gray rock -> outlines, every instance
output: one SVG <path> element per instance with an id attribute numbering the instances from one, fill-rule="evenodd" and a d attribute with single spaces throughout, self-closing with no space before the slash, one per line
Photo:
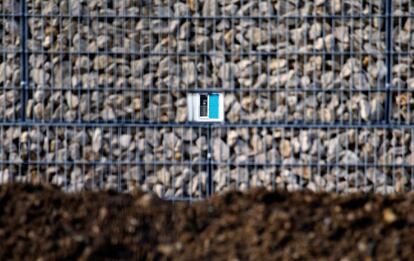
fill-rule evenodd
<path id="1" fill-rule="evenodd" d="M 132 63 L 131 61 L 131 70 L 132 76 L 137 77 L 139 77 L 143 75 L 146 70 L 149 63 L 149 60 L 145 58 L 142 59 L 133 61 Z"/>
<path id="2" fill-rule="evenodd" d="M 59 11 L 59 9 L 57 5 L 55 4 L 57 3 L 51 2 L 47 2 L 46 5 L 43 6 L 43 10 L 42 10 L 44 15 L 48 15 L 57 14 Z"/>
<path id="3" fill-rule="evenodd" d="M 119 144 L 121 147 L 121 148 L 125 149 L 129 148 L 131 144 L 132 136 L 128 134 L 123 134 L 125 135 L 121 135 L 119 139 Z"/>
<path id="4" fill-rule="evenodd" d="M 381 80 L 385 78 L 387 71 L 384 61 L 380 60 L 375 63 L 368 66 L 368 72 L 371 77 L 375 79 L 376 78 L 380 79 Z"/>
<path id="5" fill-rule="evenodd" d="M 181 129 L 177 129 L 175 132 L 176 135 L 184 141 L 191 142 L 195 140 L 198 136 L 197 134 L 197 130 L 190 128 L 183 128 Z"/>
<path id="6" fill-rule="evenodd" d="M 314 40 L 320 37 L 322 31 L 322 27 L 320 23 L 316 22 L 310 26 L 308 34 L 309 34 L 309 39 Z"/>
<path id="7" fill-rule="evenodd" d="M 97 37 L 97 47 L 100 49 L 110 49 L 112 44 L 111 42 L 111 38 L 107 35 L 101 35 Z"/>
<path id="8" fill-rule="evenodd" d="M 65 183 L 66 185 L 66 178 L 64 176 L 57 174 L 55 175 L 54 175 L 51 181 L 51 183 L 59 187 L 62 187 Z"/>
<path id="9" fill-rule="evenodd" d="M 157 172 L 157 177 L 159 182 L 163 185 L 164 189 L 169 188 L 171 185 L 171 181 L 172 175 L 164 166 L 162 169 Z"/>
<path id="10" fill-rule="evenodd" d="M 349 34 L 349 27 L 347 26 L 338 26 L 334 28 L 334 35 L 337 40 L 345 43 L 349 43 L 350 39 Z"/>
<path id="11" fill-rule="evenodd" d="M 218 1 L 214 0 L 205 0 L 204 3 L 202 10 L 202 15 L 207 17 L 216 16 L 220 15 L 220 10 L 218 6 Z"/>
<path id="12" fill-rule="evenodd" d="M 322 108 L 320 111 L 320 115 L 321 121 L 326 122 L 333 122 L 335 119 L 335 113 L 333 109 L 327 108 Z"/>
<path id="13" fill-rule="evenodd" d="M 301 151 L 304 152 L 308 152 L 312 146 L 311 139 L 309 131 L 300 131 L 299 138 Z"/>
<path id="14" fill-rule="evenodd" d="M 56 160 L 59 162 L 63 162 L 67 160 L 67 156 L 68 152 L 66 148 L 61 148 L 63 149 L 59 149 L 56 154 Z"/>
<path id="15" fill-rule="evenodd" d="M 95 50 L 90 50 L 88 47 L 88 43 L 87 39 L 86 39 L 78 33 L 75 33 L 72 40 L 73 48 L 74 50 L 83 51 L 87 50 L 88 49 L 90 51 L 97 51 Z"/>
<path id="16" fill-rule="evenodd" d="M 95 70 L 101 70 L 105 69 L 110 66 L 113 62 L 113 58 L 111 56 L 103 55 L 99 55 L 95 57 L 93 61 L 93 65 Z"/>
<path id="17" fill-rule="evenodd" d="M 35 128 L 37 129 L 32 129 L 29 133 L 30 141 L 33 143 L 38 143 L 38 144 L 42 142 L 43 142 L 44 138 L 44 134 L 39 130 L 41 129 Z"/>
<path id="18" fill-rule="evenodd" d="M 370 85 L 367 78 L 365 74 L 361 73 L 355 73 L 357 74 L 353 74 L 351 78 L 351 84 L 357 89 L 366 89 L 370 87 Z"/>
<path id="19" fill-rule="evenodd" d="M 392 69 L 393 73 L 399 76 L 402 75 L 406 75 L 409 69 L 409 68 L 408 64 L 402 63 L 398 64 L 395 64 Z"/>
<path id="20" fill-rule="evenodd" d="M 366 121 L 369 120 L 370 116 L 370 106 L 367 100 L 363 98 L 359 100 L 359 106 L 361 118 Z"/>
<path id="21" fill-rule="evenodd" d="M 194 44 L 196 47 L 200 52 L 207 52 L 211 50 L 212 46 L 212 42 L 211 38 L 203 35 L 196 35 L 195 38 Z M 213 0 L 209 0 L 211 1 Z"/>
<path id="22" fill-rule="evenodd" d="M 81 148 L 79 144 L 77 143 L 72 143 L 69 147 L 69 154 L 72 160 L 80 160 L 81 158 Z"/>
<path id="23" fill-rule="evenodd" d="M 285 1 L 278 1 L 275 6 L 275 8 L 277 12 L 278 15 L 282 16 L 294 11 L 296 7 L 295 6 L 293 3 Z"/>
<path id="24" fill-rule="evenodd" d="M 190 22 L 186 22 L 182 24 L 179 30 L 179 39 L 183 40 L 187 40 L 190 37 L 191 33 L 191 24 Z"/>
<path id="25" fill-rule="evenodd" d="M 161 139 L 161 135 L 159 130 L 155 128 L 145 128 L 145 141 L 149 144 L 154 148 L 160 146 Z"/>
<path id="26" fill-rule="evenodd" d="M 411 90 L 414 90 L 414 78 L 409 78 L 411 79 L 407 79 L 407 88 Z"/>
<path id="27" fill-rule="evenodd" d="M 47 96 L 45 91 L 43 90 L 38 90 L 33 93 L 33 97 L 36 102 L 43 102 L 46 96 Z"/>
<path id="28" fill-rule="evenodd" d="M 85 13 L 84 6 L 83 8 L 82 2 L 78 1 L 69 1 L 69 14 L 76 16 L 79 16 Z"/>
<path id="29" fill-rule="evenodd" d="M 99 153 L 100 149 L 101 151 L 102 143 L 102 130 L 100 128 L 96 128 L 94 132 L 92 138 L 92 149 L 95 153 Z"/>
<path id="30" fill-rule="evenodd" d="M 284 158 L 286 158 L 290 157 L 292 152 L 292 148 L 290 143 L 289 141 L 285 139 L 286 140 L 282 140 L 280 143 L 279 149 L 281 154 Z"/>
<path id="31" fill-rule="evenodd" d="M 116 190 L 118 189 L 117 176 L 109 175 L 107 178 L 106 182 L 105 183 L 105 189 L 110 190 Z"/>
<path id="32" fill-rule="evenodd" d="M 74 68 L 78 70 L 88 70 L 90 67 L 92 63 L 91 62 L 87 56 L 81 56 L 76 59 L 75 66 Z"/>
<path id="33" fill-rule="evenodd" d="M 166 148 L 173 150 L 175 149 L 179 139 L 174 133 L 170 132 L 171 133 L 166 133 L 164 134 L 163 143 Z"/>
<path id="34" fill-rule="evenodd" d="M 241 106 L 239 102 L 235 102 L 231 107 L 231 109 L 227 112 L 226 116 L 229 121 L 232 122 L 236 122 L 240 119 L 241 111 Z"/>
<path id="35" fill-rule="evenodd" d="M 358 156 L 355 152 L 348 150 L 347 151 L 343 151 L 339 153 L 341 154 L 339 155 L 341 159 L 340 162 L 343 164 L 356 164 L 360 163 L 360 160 Z"/>
<path id="36" fill-rule="evenodd" d="M 185 3 L 182 3 L 178 2 L 174 4 L 174 15 L 177 16 L 183 16 L 190 15 L 191 13 L 191 9 L 189 5 L 191 1 L 189 1 L 189 4 Z"/>
<path id="37" fill-rule="evenodd" d="M 40 87 L 44 87 L 44 85 L 48 84 L 48 83 L 50 79 L 50 74 L 46 73 L 44 70 L 40 69 L 33 69 L 31 73 L 32 73 L 32 78 L 36 84 L 42 86 Z M 1 79 L 1 74 L 0 77 Z"/>
<path id="38" fill-rule="evenodd" d="M 37 103 L 39 104 L 36 104 L 33 108 L 34 117 L 37 119 L 44 119 L 44 111 L 45 113 L 44 105 L 41 103 Z"/>
<path id="39" fill-rule="evenodd" d="M 108 106 L 106 107 L 102 110 L 100 115 L 102 119 L 107 120 L 114 120 L 116 118 L 115 113 L 113 109 L 110 107 Z"/>
<path id="40" fill-rule="evenodd" d="M 14 180 L 12 178 L 12 174 L 11 176 L 8 169 L 4 169 L 6 170 L 0 170 L 0 184 L 5 184 Z"/>
<path id="41" fill-rule="evenodd" d="M 72 108 L 72 110 L 77 108 L 79 104 L 79 98 L 75 95 L 70 92 L 66 92 L 65 94 L 65 98 L 68 105 L 71 110 Z"/>
<path id="42" fill-rule="evenodd" d="M 181 22 L 177 19 L 173 19 L 175 20 L 172 20 L 169 22 L 168 29 L 170 33 L 175 33 L 179 27 L 180 23 Z"/>
<path id="43" fill-rule="evenodd" d="M 236 130 L 232 130 L 227 133 L 227 144 L 230 146 L 234 146 L 236 143 L 238 139 L 239 135 L 237 131 Z"/>
<path id="44" fill-rule="evenodd" d="M 278 72 L 285 68 L 287 65 L 287 61 L 284 59 L 273 59 L 269 64 L 269 69 L 272 71 L 278 71 Z"/>
<path id="45" fill-rule="evenodd" d="M 67 87 L 71 86 L 71 74 L 70 72 L 72 71 L 71 64 L 68 62 L 61 62 L 63 63 L 58 63 L 54 68 L 54 87 L 58 88 Z"/>
<path id="46" fill-rule="evenodd" d="M 223 162 L 228 160 L 230 156 L 230 149 L 228 145 L 220 138 L 214 138 L 213 141 L 213 159 L 218 162 Z"/>
<path id="47" fill-rule="evenodd" d="M 394 194 L 395 192 L 395 188 L 393 186 L 387 185 L 384 185 L 380 186 L 374 187 L 374 191 L 378 193 L 380 193 L 385 195 L 390 194 Z"/>
<path id="48" fill-rule="evenodd" d="M 182 66 L 183 71 L 183 75 L 182 77 L 185 84 L 191 85 L 195 83 L 196 82 L 197 70 L 197 69 L 194 63 L 190 62 L 191 63 L 184 63 Z"/>
<path id="49" fill-rule="evenodd" d="M 163 192 L 164 190 L 162 185 L 160 184 L 155 184 L 153 188 L 153 190 L 158 197 L 162 197 L 163 196 Z"/>
<path id="50" fill-rule="evenodd" d="M 327 51 L 331 51 L 333 50 L 334 42 L 334 36 L 331 34 L 324 36 L 317 39 L 314 45 L 315 49 L 320 51 L 324 50 Z"/>
<path id="51" fill-rule="evenodd" d="M 268 32 L 257 27 L 250 27 L 246 33 L 245 35 L 245 39 L 247 39 L 247 41 L 255 46 L 259 46 L 259 45 L 267 43 L 269 39 Z"/>
<path id="52" fill-rule="evenodd" d="M 355 58 L 349 58 L 342 68 L 341 73 L 341 77 L 345 78 L 348 77 L 353 73 L 357 73 L 361 71 L 361 62 Z"/>

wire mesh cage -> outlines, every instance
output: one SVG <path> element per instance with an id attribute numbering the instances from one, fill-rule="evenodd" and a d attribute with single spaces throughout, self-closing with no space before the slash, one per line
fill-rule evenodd
<path id="1" fill-rule="evenodd" d="M 170 199 L 197 199 L 230 189 L 245 189 L 256 186 L 294 190 L 303 189 L 343 192 L 361 191 L 398 192 L 412 190 L 414 175 L 412 122 L 414 79 L 412 61 L 414 50 L 414 4 L 410 1 L 371 0 L 364 1 L 342 0 L 327 1 L 159 0 L 83 1 L 5 0 L 0 3 L 0 182 L 15 181 L 51 182 L 68 191 L 105 188 L 127 191 L 140 188 Z M 219 92 L 224 94 L 224 123 L 191 123 L 187 117 L 187 96 L 189 92 L 204 93 Z"/>

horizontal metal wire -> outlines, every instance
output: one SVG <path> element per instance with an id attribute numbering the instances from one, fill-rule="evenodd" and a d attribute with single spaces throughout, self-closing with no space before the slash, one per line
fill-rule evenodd
<path id="1" fill-rule="evenodd" d="M 381 168 L 413 168 L 414 170 L 414 164 L 394 163 L 378 163 L 372 162 L 350 163 L 320 163 L 316 162 L 302 163 L 288 163 L 278 162 L 274 163 L 268 162 L 270 163 L 254 162 L 244 162 L 236 163 L 231 161 L 227 162 L 214 162 L 213 160 L 212 165 L 223 166 L 246 167 L 253 167 L 257 166 L 262 167 L 298 168 L 302 167 L 319 168 L 333 168 L 337 167 L 346 168 L 368 168 L 372 167 Z"/>
<path id="2" fill-rule="evenodd" d="M 73 55 L 71 56 L 80 55 L 102 55 L 102 54 L 111 56 L 112 55 L 116 56 L 119 55 L 127 55 L 133 58 L 139 58 L 143 56 L 224 56 L 222 55 L 231 56 L 239 55 L 242 56 L 284 56 L 305 55 L 309 56 L 314 55 L 347 55 L 351 56 L 356 55 L 367 55 L 375 57 L 381 57 L 389 53 L 385 51 L 384 52 L 354 51 L 308 51 L 304 52 L 298 51 L 289 52 L 267 51 L 242 51 L 238 52 L 228 51 L 203 51 L 169 52 L 154 52 L 150 51 L 140 52 L 127 51 L 129 52 L 97 51 L 93 52 L 89 51 L 74 50 L 70 51 L 51 51 L 33 50 L 29 50 L 28 53 L 31 54 L 37 54 L 64 55 Z M 398 54 L 403 55 L 414 55 L 414 51 L 412 52 L 398 52 Z"/>
<path id="3" fill-rule="evenodd" d="M 210 164 L 214 166 L 248 167 L 268 167 L 291 168 L 309 167 L 312 168 L 333 168 L 337 167 L 346 168 L 368 168 L 372 167 L 381 168 L 381 167 L 388 168 L 414 168 L 414 164 L 400 163 L 380 163 L 372 162 L 348 163 L 319 163 L 317 162 L 301 163 L 265 162 L 239 162 L 229 161 L 223 162 L 203 160 L 199 161 L 156 161 L 158 160 L 150 161 L 118 161 L 114 160 L 98 161 L 84 161 L 80 160 L 74 161 L 69 160 L 65 161 L 58 161 L 54 160 L 46 161 L 33 160 L 21 161 L 23 162 L 9 160 L 3 161 L 0 160 L 0 165 L 13 165 L 17 164 L 22 165 L 48 165 L 55 166 L 62 165 L 66 167 L 69 167 L 85 165 L 93 165 L 118 166 L 116 165 L 129 166 L 151 165 L 160 166 L 206 166 Z"/>
<path id="4" fill-rule="evenodd" d="M 26 160 L 21 162 L 9 160 L 4 161 L 0 160 L 0 166 L 5 164 L 10 165 L 14 164 L 31 165 L 64 165 L 70 167 L 70 166 L 87 165 L 132 165 L 130 166 L 139 165 L 149 165 L 168 166 L 172 165 L 183 166 L 199 166 L 197 165 L 204 166 L 210 164 L 210 162 L 206 160 L 202 161 L 172 161 L 168 160 L 162 161 L 155 160 L 151 161 L 116 161 L 112 160 L 98 161 L 87 161 L 79 160 L 73 161 L 69 160 L 65 161 L 58 161 L 52 160 L 48 161 L 38 160 Z M 36 144 L 36 142 L 31 142 L 32 144 Z"/>
<path id="5" fill-rule="evenodd" d="M 0 126 L 38 127 L 72 127 L 76 128 L 91 127 L 108 127 L 112 128 L 117 127 L 130 127 L 153 128 L 169 127 L 178 128 L 188 127 L 205 128 L 269 128 L 309 129 L 356 129 L 360 128 L 373 129 L 407 129 L 414 128 L 414 123 L 394 122 L 388 123 L 384 120 L 380 121 L 366 122 L 355 122 L 337 121 L 328 123 L 320 122 L 263 122 L 245 122 L 241 121 L 236 123 L 225 122 L 221 123 L 186 122 L 182 123 L 176 122 L 163 122 L 141 121 L 132 121 L 114 122 L 106 121 L 84 122 L 77 121 L 73 122 L 45 121 L 27 120 L 26 121 L 14 122 L 0 122 Z"/>
<path id="6" fill-rule="evenodd" d="M 235 93 L 246 92 L 252 93 L 283 92 L 287 93 L 308 92 L 320 92 L 324 93 L 339 92 L 346 92 L 357 93 L 362 92 L 381 93 L 389 91 L 394 92 L 404 91 L 405 92 L 414 92 L 414 89 L 400 88 L 386 88 L 382 87 L 362 88 L 351 87 L 343 88 L 304 88 L 300 86 L 296 87 L 292 87 L 266 88 L 249 89 L 237 88 L 228 88 L 212 87 L 208 88 L 198 87 L 185 87 L 181 88 L 175 87 L 166 87 L 160 88 L 156 87 L 144 88 L 138 88 L 131 86 L 119 87 L 106 85 L 103 87 L 98 88 L 82 87 L 46 87 L 38 86 L 40 87 L 32 86 L 25 89 L 32 91 L 70 91 L 83 93 L 92 92 L 109 92 L 113 93 L 120 92 L 143 92 L 164 93 L 177 92 L 194 93 L 217 92 Z M 8 87 L 0 88 L 0 90 L 19 90 L 18 88 Z"/>
<path id="7" fill-rule="evenodd" d="M 81 19 L 146 19 L 155 20 L 159 19 L 180 20 L 224 20 L 222 19 L 231 20 L 266 20 L 270 19 L 275 20 L 295 19 L 293 20 L 305 19 L 371 19 L 392 17 L 395 18 L 414 18 L 414 14 L 403 14 L 388 16 L 390 15 L 377 13 L 368 15 L 364 14 L 334 14 L 330 15 L 318 14 L 304 14 L 292 15 L 292 14 L 280 16 L 280 15 L 238 15 L 221 15 L 213 16 L 191 15 L 182 15 L 178 16 L 172 15 L 147 15 L 118 13 L 114 14 L 109 13 L 107 14 L 80 14 L 82 15 L 68 13 L 64 14 L 41 14 L 30 13 L 26 14 L 18 13 L 12 14 L 0 14 L 0 17 L 19 17 L 24 16 L 30 18 L 58 18 Z"/>
<path id="8" fill-rule="evenodd" d="M 105 54 L 111 56 L 129 56 L 132 58 L 137 58 L 149 56 L 224 56 L 222 55 L 230 56 L 234 55 L 247 56 L 278 56 L 282 58 L 285 56 L 319 56 L 323 55 L 328 56 L 336 55 L 337 56 L 345 55 L 349 56 L 368 55 L 372 56 L 375 58 L 381 58 L 388 54 L 395 56 L 414 56 L 414 51 L 396 51 L 396 50 L 372 52 L 364 51 L 306 51 L 288 52 L 266 51 L 251 51 L 253 52 L 245 51 L 236 52 L 226 51 L 209 51 L 205 52 L 201 51 L 175 52 L 137 52 L 127 51 L 129 52 L 98 51 L 94 52 L 90 51 L 81 51 L 77 50 L 69 51 L 53 51 L 33 50 L 28 50 L 22 51 L 19 49 L 14 50 L 4 49 L 0 49 L 0 53 L 9 54 L 19 54 L 23 53 L 41 55 L 69 55 L 73 56 L 80 55 L 86 55 L 93 56 Z"/>

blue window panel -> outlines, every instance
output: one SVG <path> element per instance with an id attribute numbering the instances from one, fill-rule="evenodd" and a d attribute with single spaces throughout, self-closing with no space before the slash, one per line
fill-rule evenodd
<path id="1" fill-rule="evenodd" d="M 209 97 L 209 118 L 212 119 L 219 119 L 219 94 L 210 94 Z"/>

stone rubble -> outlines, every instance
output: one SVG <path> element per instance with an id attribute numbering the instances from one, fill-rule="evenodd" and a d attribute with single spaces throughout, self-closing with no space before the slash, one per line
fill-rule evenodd
<path id="1" fill-rule="evenodd" d="M 121 1 L 49 1 L 37 0 L 29 2 L 28 33 L 30 83 L 25 109 L 21 104 L 22 95 L 20 71 L 20 21 L 9 15 L 0 20 L 0 51 L 6 50 L 0 54 L 0 121 L 20 122 L 21 111 L 25 110 L 27 119 L 39 122 L 77 122 L 92 123 L 83 127 L 0 127 L 0 160 L 11 164 L 0 164 L 0 182 L 46 180 L 71 191 L 100 188 L 130 191 L 139 187 L 169 197 L 201 197 L 206 195 L 207 163 L 209 153 L 213 164 L 214 190 L 245 189 L 254 186 L 277 187 L 291 190 L 301 188 L 342 192 L 363 191 L 399 192 L 412 188 L 411 170 L 402 164 L 414 164 L 413 134 L 407 129 L 323 129 L 219 128 L 213 130 L 209 148 L 206 129 L 185 127 L 171 128 L 118 126 L 114 127 L 94 126 L 94 122 L 117 122 L 182 123 L 187 121 L 187 91 L 204 88 L 226 88 L 224 104 L 226 123 L 248 122 L 257 124 L 269 122 L 324 124 L 378 122 L 385 118 L 386 101 L 385 82 L 387 73 L 384 10 L 384 1 L 335 0 L 331 1 L 241 1 L 237 0 Z M 414 120 L 414 76 L 413 57 L 404 54 L 413 52 L 414 19 L 396 19 L 393 25 L 393 79 L 392 120 L 411 124 Z M 394 15 L 414 14 L 414 6 L 407 1 L 394 1 L 393 8 Z M 18 14 L 19 1 L 7 0 L 0 3 L 0 14 Z M 327 15 L 354 15 L 352 19 L 325 19 Z M 29 161 L 33 163 L 19 166 L 18 162 Z M 392 169 L 386 164 L 397 164 Z"/>
<path id="2" fill-rule="evenodd" d="M 160 195 L 183 197 L 202 197 L 206 195 L 208 145 L 205 137 L 207 133 L 205 129 L 191 128 L 182 128 L 173 130 L 168 128 L 100 127 L 77 128 L 51 127 L 24 128 L 20 127 L 1 127 L 0 132 L 0 141 L 2 145 L 1 160 L 9 160 L 13 163 L 1 165 L 1 182 L 14 181 L 50 182 L 62 187 L 68 191 L 103 188 L 130 191 L 138 187 L 155 192 Z M 366 129 L 297 129 L 253 128 L 237 129 L 213 129 L 212 152 L 214 190 L 218 192 L 234 188 L 239 189 L 261 186 L 269 188 L 282 188 L 290 190 L 304 188 L 320 191 L 350 192 L 354 191 L 401 192 L 410 190 L 412 185 L 412 170 L 409 166 L 414 163 L 413 133 L 408 129 L 392 129 L 388 130 Z M 31 163 L 27 166 L 17 164 L 30 159 Z"/>
<path id="3" fill-rule="evenodd" d="M 324 122 L 353 120 L 366 122 L 382 119 L 383 113 L 366 115 L 374 106 L 385 107 L 385 92 L 375 91 L 385 87 L 385 28 L 367 18 L 356 19 L 352 24 L 338 19 L 328 22 L 321 19 L 289 18 L 297 13 L 316 16 L 371 13 L 380 15 L 383 7 L 381 1 L 374 1 L 370 4 L 356 1 L 334 1 L 326 6 L 318 3 L 271 1 L 248 2 L 238 1 L 175 1 L 169 5 L 164 1 L 157 1 L 150 5 L 141 2 L 107 6 L 103 0 L 94 0 L 80 5 L 64 1 L 58 5 L 52 2 L 36 1 L 30 6 L 30 12 L 54 15 L 79 13 L 100 16 L 107 14 L 135 14 L 160 16 L 160 19 L 114 19 L 109 22 L 104 19 L 86 19 L 43 17 L 30 17 L 29 22 L 30 75 L 34 89 L 47 88 L 44 99 L 38 100 L 30 99 L 26 109 L 35 120 L 86 121 L 103 120 L 110 121 L 120 118 L 133 121 L 144 120 L 167 122 L 183 122 L 187 118 L 182 114 L 186 107 L 185 95 L 188 89 L 217 87 L 236 90 L 233 102 L 226 104 L 226 120 L 233 122 L 242 121 L 285 121 Z M 284 18 L 279 22 L 273 19 L 202 19 L 197 17 L 229 16 L 268 16 L 277 15 Z M 68 99 L 62 99 L 61 89 L 69 90 L 72 100 L 79 101 L 81 106 L 73 106 Z M 156 92 L 162 92 L 166 97 L 164 102 L 156 104 Z M 268 52 L 268 55 L 250 55 L 250 53 Z M 64 52 L 72 55 L 55 55 L 54 52 Z M 339 54 L 326 56 L 323 52 L 334 52 Z M 357 90 L 371 90 L 371 95 Z M 293 96 L 297 102 L 288 103 Z M 180 15 L 193 18 L 179 19 Z M 41 102 L 44 113 L 39 113 Z M 375 54 L 362 56 L 366 52 Z M 134 105 L 141 102 L 140 108 Z M 324 111 L 329 106 L 329 113 Z"/>

